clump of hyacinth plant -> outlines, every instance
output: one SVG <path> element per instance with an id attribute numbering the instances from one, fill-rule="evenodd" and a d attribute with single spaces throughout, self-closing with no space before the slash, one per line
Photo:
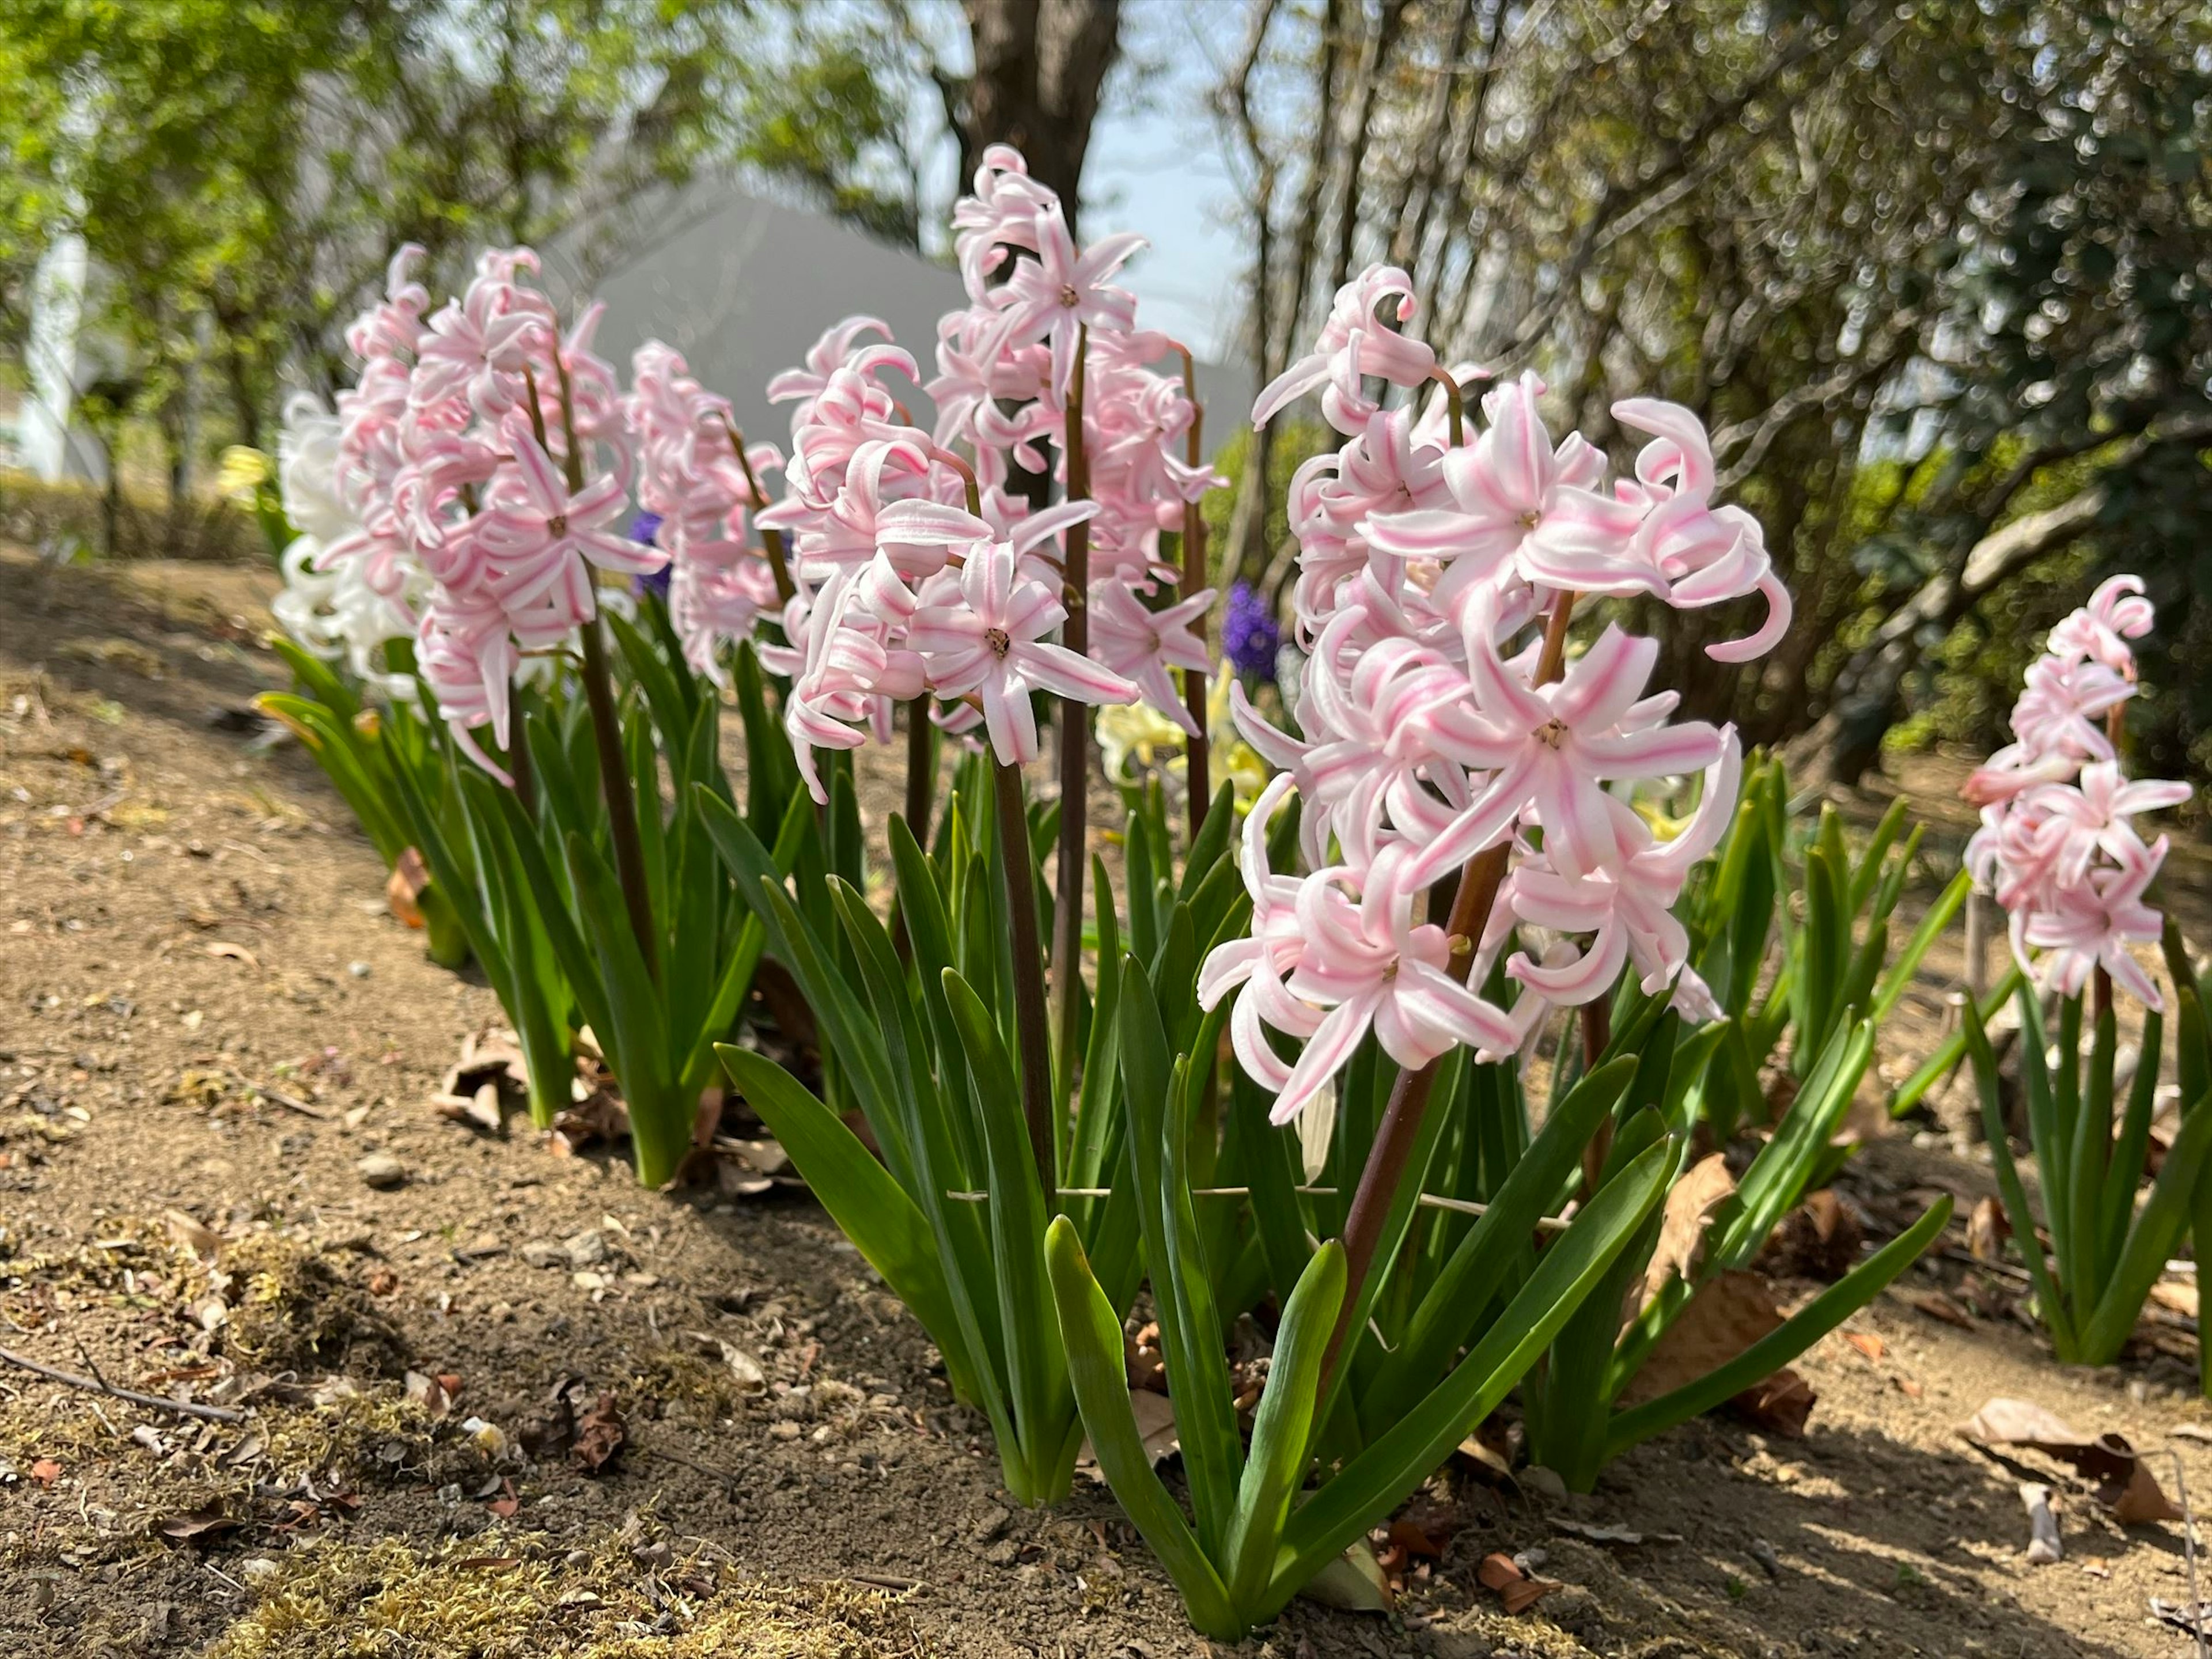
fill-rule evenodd
<path id="1" fill-rule="evenodd" d="M 665 1183 L 693 1146 L 702 1091 L 714 1080 L 713 1041 L 729 1035 L 759 955 L 761 933 L 685 804 L 694 786 L 728 796 L 717 752 L 719 700 L 700 683 L 738 674 L 740 702 L 760 702 L 759 672 L 741 648 L 778 594 L 773 547 L 751 546 L 746 524 L 774 449 L 745 450 L 726 404 L 690 379 L 680 357 L 656 342 L 637 352 L 630 389 L 591 348 L 603 308 L 590 304 L 568 320 L 534 281 L 539 261 L 528 248 L 486 252 L 462 295 L 434 310 L 410 246 L 392 260 L 386 295 L 348 331 L 361 372 L 338 398 L 334 426 L 303 429 L 303 446 L 326 465 L 297 481 L 318 544 L 296 563 L 295 628 L 348 645 L 357 669 L 398 706 L 417 702 L 449 735 L 428 767 L 394 763 L 385 775 L 403 830 L 448 897 L 516 1030 L 530 1069 L 532 1115 L 543 1125 L 569 1102 L 574 1035 L 588 1024 L 623 1088 L 640 1180 Z M 788 858 L 811 814 L 781 811 L 773 766 L 752 778 L 753 801 Z M 652 638 L 629 586 L 664 569 L 671 574 L 667 613 L 654 609 Z M 640 507 L 662 520 L 657 547 L 627 534 Z M 664 766 L 680 807 L 665 811 Z M 611 628 L 629 684 L 617 682 Z"/>
<path id="2" fill-rule="evenodd" d="M 1123 1184 L 1101 1188 L 1121 1136 L 1113 972 L 1091 994 L 1082 972 L 1093 708 L 1143 702 L 1190 736 L 1194 825 L 1180 890 L 1167 885 L 1166 832 L 1132 836 L 1132 938 L 1167 964 L 1193 1024 L 1198 951 L 1243 921 L 1225 854 L 1230 812 L 1205 818 L 1206 610 L 1198 500 L 1220 481 L 1200 460 L 1188 353 L 1136 324 L 1134 298 L 1113 281 L 1139 238 L 1077 244 L 1059 202 L 1010 149 L 994 147 L 952 216 L 967 303 L 940 321 L 927 428 L 901 402 L 920 368 L 876 319 L 837 325 L 769 392 L 793 405 L 787 495 L 759 520 L 784 547 L 791 585 L 780 615 L 788 647 L 766 659 L 791 678 L 782 716 L 796 767 L 829 818 L 832 866 L 787 884 L 760 841 L 726 808 L 702 800 L 706 822 L 823 1027 L 825 1094 L 858 1105 L 882 1154 L 880 1164 L 830 1106 L 773 1061 L 732 1047 L 727 1069 L 840 1224 L 932 1332 L 957 1392 L 990 1417 L 1009 1490 L 1026 1503 L 1065 1491 L 1080 1435 L 1043 1273 L 1044 1227 L 1060 1215 L 1099 1254 L 1122 1307 L 1137 1289 L 1136 1200 Z M 906 807 L 886 826 L 897 909 L 888 927 L 863 900 L 851 753 L 891 738 L 902 717 L 907 728 Z M 1052 708 L 1058 799 L 1033 814 L 1024 769 L 1044 757 L 1039 702 Z M 1116 963 L 1121 933 L 1101 874 L 1094 906 L 1103 962 Z M 962 748 L 948 811 L 936 814 L 941 740 Z M 1161 848 L 1155 873 L 1139 874 L 1137 843 Z M 1053 880 L 1043 880 L 1040 846 L 1054 843 Z M 1177 534 L 1181 568 L 1166 556 L 1164 532 Z"/>
<path id="3" fill-rule="evenodd" d="M 1281 1327 L 1248 1449 L 1240 1438 L 1185 1151 L 1213 1067 L 1206 1038 L 1180 1044 L 1154 1014 L 1144 966 L 1125 963 L 1119 1020 L 1146 1247 L 1194 1515 L 1186 1520 L 1144 1455 L 1122 1382 L 1120 1328 L 1073 1229 L 1055 1224 L 1048 1250 L 1075 1388 L 1101 1466 L 1207 1634 L 1231 1638 L 1264 1620 L 1411 1492 L 1539 1358 L 1639 1237 L 1685 1156 L 1686 1128 L 1642 1111 L 1613 1130 L 1636 1062 L 1615 1056 L 1607 1024 L 1616 1000 L 1694 1024 L 1717 1015 L 1674 909 L 1694 867 L 1722 839 L 1735 811 L 1741 757 L 1733 730 L 1673 718 L 1678 695 L 1650 684 L 1658 646 L 1609 623 L 1578 653 L 1569 647 L 1577 612 L 1610 599 L 1691 609 L 1757 598 L 1765 613 L 1753 633 L 1710 648 L 1722 662 L 1753 661 L 1783 637 L 1791 613 L 1752 517 L 1719 501 L 1706 434 L 1688 410 L 1641 398 L 1613 405 L 1621 427 L 1650 435 L 1630 477 L 1608 482 L 1606 457 L 1575 434 L 1555 442 L 1537 411 L 1543 385 L 1531 374 L 1488 391 L 1476 429 L 1463 398 L 1478 370 L 1447 368 L 1407 330 L 1415 306 L 1405 273 L 1376 266 L 1341 289 L 1316 348 L 1260 395 L 1257 422 L 1311 391 L 1346 443 L 1297 474 L 1290 509 L 1300 550 L 1293 625 L 1308 657 L 1296 736 L 1271 727 L 1239 698 L 1240 730 L 1280 772 L 1246 821 L 1242 859 L 1251 926 L 1206 957 L 1200 1001 L 1227 1021 L 1237 1064 L 1278 1127 L 1335 1109 L 1340 1090 L 1388 1089 L 1339 1237 L 1313 1247 L 1287 1177 L 1260 1152 L 1250 1188 L 1267 1252 L 1286 1257 Z M 1386 1354 L 1367 1335 L 1421 1194 L 1419 1181 L 1472 1068 L 1510 1069 L 1559 1012 L 1579 1027 L 1588 1069 L 1519 1158 L 1411 1322 L 1402 1351 Z M 1628 789 L 1686 775 L 1702 780 L 1697 810 L 1664 842 L 1623 797 Z M 1581 1207 L 1525 1261 L 1533 1231 L 1579 1184 Z M 1294 800 L 1304 875 L 1285 869 L 1291 842 L 1270 830 Z M 1383 406 L 1376 380 L 1425 398 Z M 1889 1271 L 1902 1267 L 1933 1231 L 1923 1222 Z"/>
<path id="4" fill-rule="evenodd" d="M 1967 1046 L 1976 1065 L 2000 1189 L 2057 1356 L 2068 1363 L 2108 1364 L 2132 1334 L 2144 1301 L 2190 1218 L 2212 1131 L 2212 1066 L 2198 988 L 2175 934 L 2149 896 L 2169 848 L 2164 835 L 2147 841 L 2136 817 L 2185 803 L 2192 792 L 2186 783 L 2127 778 L 2123 763 L 2125 709 L 2139 689 L 2132 641 L 2148 635 L 2156 619 L 2138 578 L 2121 574 L 2101 584 L 2087 604 L 2054 626 L 2009 717 L 2014 739 L 1971 776 L 1963 793 L 1981 806 L 1981 826 L 1967 847 L 1967 867 L 2008 914 L 2012 951 L 2026 979 L 2018 991 L 2028 1133 L 2051 1249 L 2048 1260 L 2008 1147 L 1995 1055 L 1976 1008 L 1967 1006 Z M 2137 954 L 2164 945 L 2176 984 L 2181 1112 L 2176 1133 L 2145 1203 L 2136 1202 L 2153 1119 L 2166 999 Z M 2144 1006 L 2139 1057 L 2124 1106 L 2118 1100 L 2117 988 Z M 2050 999 L 2056 999 L 2055 1067 L 2045 1060 Z M 2085 995 L 2091 1043 L 2082 1053 Z"/>

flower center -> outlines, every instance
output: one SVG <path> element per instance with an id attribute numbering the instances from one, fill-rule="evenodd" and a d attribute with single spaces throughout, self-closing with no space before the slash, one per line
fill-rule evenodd
<path id="1" fill-rule="evenodd" d="M 565 514 L 556 515 L 548 520 L 548 529 L 552 535 L 558 537 L 566 534 L 568 527 L 568 521 Z"/>
<path id="2" fill-rule="evenodd" d="M 986 643 L 995 654 L 1002 659 L 1008 655 L 1012 643 L 1010 636 L 1005 629 L 994 627 L 987 629 L 985 635 Z"/>
<path id="3" fill-rule="evenodd" d="M 1400 972 L 1401 958 L 1394 957 L 1382 969 L 1381 977 L 1383 983 L 1394 982 Z"/>
<path id="4" fill-rule="evenodd" d="M 1534 530 L 1540 524 L 1541 519 L 1540 512 L 1535 509 L 1531 509 L 1520 515 L 1519 521 L 1526 529 Z"/>
<path id="5" fill-rule="evenodd" d="M 1561 747 L 1568 735 L 1568 728 L 1561 720 L 1554 718 L 1538 727 L 1533 734 L 1538 740 L 1556 750 Z"/>
<path id="6" fill-rule="evenodd" d="M 1063 285 L 1059 296 L 1060 305 L 1064 307 L 1073 309 L 1079 306 L 1080 299 L 1078 290 L 1072 285 Z"/>

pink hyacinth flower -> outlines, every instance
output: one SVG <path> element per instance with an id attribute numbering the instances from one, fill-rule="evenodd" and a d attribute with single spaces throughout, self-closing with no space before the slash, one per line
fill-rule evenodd
<path id="1" fill-rule="evenodd" d="M 1553 684 L 1538 687 L 1499 657 L 1488 626 L 1480 619 L 1468 627 L 1469 665 L 1477 708 L 1492 731 L 1482 741 L 1462 747 L 1462 763 L 1496 772 L 1485 793 L 1425 848 L 1415 861 L 1413 880 L 1426 885 L 1505 836 L 1525 812 L 1533 811 L 1544 830 L 1546 856 L 1563 875 L 1577 878 L 1631 855 L 1603 786 L 1607 781 L 1644 779 L 1701 770 L 1720 759 L 1724 745 L 1722 732 L 1705 722 L 1651 726 L 1639 700 L 1659 651 L 1656 641 L 1627 635 L 1613 625 Z"/>
<path id="2" fill-rule="evenodd" d="M 1360 896 L 1355 902 L 1338 884 L 1353 873 L 1340 868 L 1318 872 L 1302 884 L 1295 913 L 1305 939 L 1298 963 L 1285 983 L 1291 997 L 1328 1007 L 1279 1093 L 1269 1116 L 1278 1125 L 1290 1122 L 1346 1062 L 1370 1028 L 1385 1052 L 1407 1069 L 1419 1068 L 1462 1044 L 1495 1054 L 1512 1053 L 1523 1035 L 1509 1016 L 1484 1000 L 1452 973 L 1449 939 L 1440 925 L 1411 921 L 1413 902 L 1424 885 L 1411 879 L 1401 845 L 1386 848 L 1360 880 Z"/>
<path id="3" fill-rule="evenodd" d="M 1363 394 L 1361 378 L 1371 375 L 1402 386 L 1416 386 L 1428 380 L 1437 366 L 1434 350 L 1398 331 L 1412 320 L 1418 308 L 1410 276 L 1399 268 L 1372 264 L 1338 290 L 1313 351 L 1295 362 L 1260 392 L 1251 412 L 1254 426 L 1262 426 L 1299 397 L 1322 389 L 1324 415 L 1337 429 L 1349 434 L 1359 431 L 1379 406 Z M 1378 310 L 1387 306 L 1398 329 L 1378 317 Z"/>
<path id="4" fill-rule="evenodd" d="M 1534 406 L 1543 383 L 1530 373 L 1486 394 L 1483 406 L 1491 423 L 1474 444 L 1449 453 L 1442 463 L 1453 504 L 1443 508 L 1373 516 L 1361 527 L 1370 546 L 1387 555 L 1443 561 L 1448 568 L 1431 596 L 1437 608 L 1454 615 L 1476 589 L 1511 576 L 1550 587 L 1589 592 L 1665 594 L 1668 584 L 1652 567 L 1627 555 L 1643 514 L 1638 506 L 1598 492 L 1603 459 L 1576 436 L 1555 447 Z"/>
<path id="5" fill-rule="evenodd" d="M 1047 639 L 1067 614 L 1049 586 L 1017 574 L 1018 558 L 1054 526 L 1038 530 L 1034 520 L 1017 527 L 1012 538 L 971 545 L 957 581 L 957 603 L 931 604 L 915 611 L 907 641 L 923 660 L 932 690 L 947 699 L 975 696 L 981 703 L 993 751 L 1004 765 L 1027 764 L 1040 753 L 1030 696 L 1047 691 L 1092 704 L 1131 702 L 1138 699 L 1138 688 L 1127 679 Z"/>

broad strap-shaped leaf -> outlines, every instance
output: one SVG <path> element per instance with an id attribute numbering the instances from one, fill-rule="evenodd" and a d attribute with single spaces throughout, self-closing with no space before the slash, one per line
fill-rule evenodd
<path id="1" fill-rule="evenodd" d="M 2174 1140 L 2130 1232 L 2119 1256 L 2080 1328 L 2080 1358 L 2084 1364 L 2104 1364 L 2116 1358 L 2136 1327 L 2143 1304 L 2191 1218 L 2191 1208 L 2212 1141 L 2212 1096 L 2202 1096 L 2183 1109 Z"/>
<path id="2" fill-rule="evenodd" d="M 1834 1138 L 1873 1054 L 1874 1029 L 1871 1021 L 1861 1020 L 1855 1025 L 1838 1024 L 1769 1141 L 1761 1150 L 1716 1219 L 1712 1232 L 1714 1267 L 1748 1263 L 1785 1212 L 1802 1197 L 1814 1162 Z"/>
<path id="3" fill-rule="evenodd" d="M 1330 1559 L 1389 1515 L 1501 1401 L 1552 1340 L 1650 1214 L 1662 1191 L 1669 1153 L 1664 1146 L 1651 1148 L 1594 1196 L 1590 1204 L 1540 1255 L 1536 1269 L 1468 1356 L 1440 1385 L 1296 1510 L 1287 1525 L 1261 1616 L 1277 1611 Z"/>
<path id="4" fill-rule="evenodd" d="M 1551 1114 L 1474 1225 L 1428 1288 L 1396 1351 L 1389 1356 L 1362 1406 L 1363 1419 L 1380 1425 L 1394 1421 L 1435 1384 L 1457 1349 L 1468 1340 L 1508 1263 L 1525 1248 L 1547 1206 L 1575 1170 L 1599 1122 L 1611 1114 L 1637 1066 L 1633 1057 L 1615 1056 L 1584 1077 Z"/>
<path id="5" fill-rule="evenodd" d="M 2030 1274 L 2039 1310 L 2053 1337 L 2054 1346 L 2062 1363 L 2073 1363 L 2077 1352 L 2073 1316 L 2060 1286 L 2051 1276 L 2033 1212 L 2011 1153 L 2008 1130 L 2004 1121 L 1996 1056 L 1987 1037 L 1982 1014 L 1967 998 L 1962 1020 L 1966 1048 L 1974 1069 L 1982 1102 L 1985 1141 L 1991 1152 L 1992 1167 L 2012 1235 Z"/>
<path id="6" fill-rule="evenodd" d="M 2137 1066 L 2109 1167 L 2100 1224 L 2105 1237 L 2100 1255 L 2107 1263 L 2119 1261 L 2127 1231 L 2135 1212 L 2135 1203 L 2154 1117 L 2165 1021 L 2160 1012 L 2145 1011 Z M 2200 1195 L 2206 1189 L 2199 1182 Z"/>
<path id="7" fill-rule="evenodd" d="M 980 1401 L 987 1397 L 965 1345 L 945 1280 L 934 1237 L 921 1212 L 872 1154 L 833 1112 L 781 1066 L 752 1052 L 724 1043 L 716 1050 L 735 1087 L 770 1129 L 842 1231 L 936 1340 L 955 1386 L 963 1398 Z"/>
<path id="8" fill-rule="evenodd" d="M 1267 1381 L 1255 1415 L 1251 1443 L 1224 1548 L 1231 1604 L 1240 1609 L 1261 1605 L 1272 1575 L 1279 1538 L 1292 1498 L 1304 1482 L 1322 1368 L 1346 1288 L 1346 1264 L 1342 1243 L 1331 1240 L 1316 1250 L 1285 1307 Z"/>
<path id="9" fill-rule="evenodd" d="M 1226 1587 L 1154 1468 L 1142 1442 L 1128 1395 L 1121 1322 L 1093 1278 L 1072 1221 L 1064 1216 L 1054 1218 L 1045 1239 L 1045 1255 L 1073 1392 L 1097 1460 L 1119 1503 L 1177 1586 L 1193 1625 L 1206 1635 L 1224 1641 L 1240 1640 L 1246 1627 L 1231 1605 Z"/>
<path id="10" fill-rule="evenodd" d="M 1048 1216 L 1013 1066 L 988 1012 L 957 971 L 945 969 L 944 988 L 978 1088 L 990 1183 L 989 1218 L 1007 1369 L 1025 1459 L 1033 1472 L 1054 1461 L 1067 1425 L 1064 1351 L 1052 1340 L 1054 1316 L 1041 1254 Z"/>
<path id="11" fill-rule="evenodd" d="M 1133 954 L 1122 960 L 1118 1022 L 1128 1121 L 1129 1159 L 1169 1377 L 1200 1538 L 1212 1559 L 1218 1559 L 1234 1506 L 1241 1468 L 1242 1445 L 1231 1401 L 1223 1337 L 1187 1188 L 1175 1188 L 1168 1141 L 1176 1125 L 1170 1095 L 1176 1086 L 1176 1067 L 1149 981 Z"/>

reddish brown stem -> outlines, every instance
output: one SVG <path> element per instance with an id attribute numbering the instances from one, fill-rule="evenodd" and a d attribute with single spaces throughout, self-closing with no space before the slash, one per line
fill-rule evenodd
<path id="1" fill-rule="evenodd" d="M 1579 1016 L 1585 1074 L 1595 1068 L 1610 1041 L 1610 1002 L 1604 995 L 1582 1006 Z M 1613 1122 L 1609 1115 L 1602 1119 L 1583 1154 L 1584 1201 L 1595 1193 L 1613 1146 Z"/>
<path id="2" fill-rule="evenodd" d="M 1049 1036 L 1032 866 L 1029 854 L 1028 827 L 1020 771 L 990 756 L 999 841 L 1007 889 L 1021 1097 L 1026 1127 L 1048 1212 L 1056 1206 L 1056 1155 Z"/>
<path id="3" fill-rule="evenodd" d="M 763 547 L 769 562 L 780 602 L 787 604 L 795 596 L 795 585 L 789 571 L 786 544 L 780 531 L 763 526 L 761 532 Z M 722 423 L 744 477 L 755 508 L 764 507 L 769 503 L 760 485 L 746 453 L 742 434 L 724 416 Z"/>
<path id="4" fill-rule="evenodd" d="M 653 917 L 628 764 L 599 619 L 595 614 L 580 625 L 583 684 L 600 764 L 602 794 L 608 811 L 610 833 L 619 884 L 635 935 L 648 974 L 658 982 L 659 971 Z M 583 457 L 573 421 L 573 392 L 567 367 L 556 355 L 566 449 L 564 471 L 570 495 L 580 492 L 583 485 Z M 546 428 L 533 373 L 525 365 L 535 436 L 544 445 Z"/>
<path id="5" fill-rule="evenodd" d="M 1081 986 L 1080 960 L 1085 866 L 1090 733 L 1088 705 L 1075 697 L 1060 698 L 1058 744 L 1060 798 L 1052 966 L 1061 1093 L 1073 1090 L 1079 1060 Z M 1084 422 L 1088 331 L 1079 327 L 1066 409 L 1066 500 L 1089 500 L 1090 483 Z M 1065 586 L 1066 615 L 1061 644 L 1080 656 L 1087 653 L 1088 521 L 1079 520 L 1066 530 Z"/>
<path id="6" fill-rule="evenodd" d="M 1380 1243 L 1384 1222 L 1403 1179 L 1433 1088 L 1437 1061 L 1412 1071 L 1400 1071 L 1346 1215 L 1342 1242 L 1347 1255 L 1345 1297 L 1322 1367 L 1324 1382 L 1333 1373 Z M 1472 973 L 1477 945 L 1506 872 L 1510 852 L 1510 841 L 1476 854 L 1463 869 L 1446 925 L 1455 972 Z M 1537 684 L 1555 682 L 1563 672 L 1565 641 L 1576 595 L 1562 592 L 1548 620 L 1537 673 Z"/>
<path id="7" fill-rule="evenodd" d="M 1197 839 L 1211 803 L 1210 748 L 1208 732 L 1208 684 L 1205 673 L 1186 669 L 1182 674 L 1186 709 L 1195 729 L 1188 744 L 1187 790 L 1189 832 L 1194 844 Z M 1207 586 L 1208 570 L 1206 544 L 1206 526 L 1199 499 L 1185 502 L 1179 592 L 1182 599 L 1193 599 Z M 1192 410 L 1191 423 L 1186 435 L 1186 463 L 1194 470 L 1203 463 L 1202 410 L 1197 398 L 1194 358 L 1187 347 L 1181 349 L 1186 398 Z M 1203 642 L 1206 632 L 1203 618 L 1192 624 L 1192 632 Z"/>

